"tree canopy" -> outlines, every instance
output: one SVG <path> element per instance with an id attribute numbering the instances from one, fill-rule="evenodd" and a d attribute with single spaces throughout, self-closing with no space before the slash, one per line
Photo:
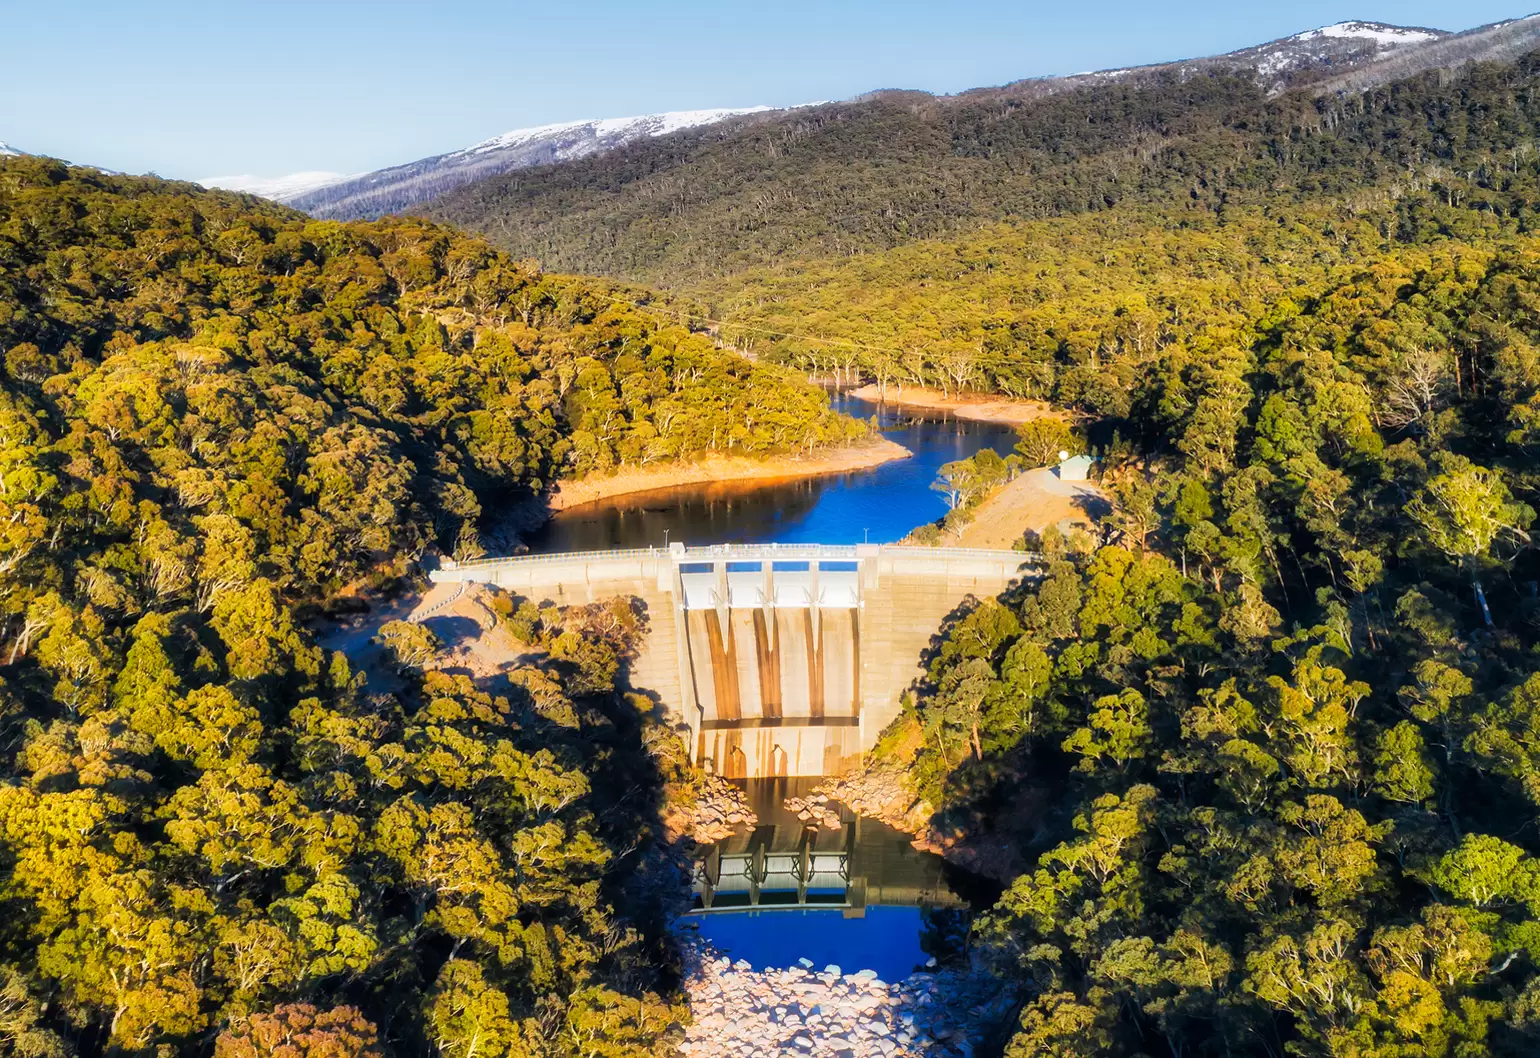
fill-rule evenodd
<path id="1" fill-rule="evenodd" d="M 0 160 L 0 907 L 0 1049 L 39 1058 L 117 1054 L 216 1054 L 224 1058 L 378 1058 L 382 1055 L 662 1055 L 683 1012 L 662 924 L 683 890 L 657 832 L 660 791 L 682 768 L 683 749 L 646 702 L 615 690 L 642 621 L 625 606 L 549 616 L 559 633 L 494 687 L 435 670 L 436 638 L 419 624 L 387 623 L 380 634 L 401 690 L 372 695 L 344 658 L 318 648 L 304 620 L 344 586 L 399 577 L 428 546 L 474 554 L 488 508 L 540 491 L 555 478 L 715 451 L 769 452 L 850 441 L 865 427 L 830 412 L 825 394 L 780 367 L 753 363 L 592 283 L 515 264 L 479 242 L 419 220 L 321 224 L 251 198 L 24 158 Z"/>

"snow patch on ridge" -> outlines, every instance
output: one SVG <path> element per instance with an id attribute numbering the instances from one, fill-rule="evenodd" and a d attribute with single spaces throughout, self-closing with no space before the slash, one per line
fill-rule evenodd
<path id="1" fill-rule="evenodd" d="M 1286 39 L 1304 41 L 1322 38 L 1357 39 L 1371 40 L 1379 46 L 1388 48 L 1411 44 L 1428 42 L 1438 39 L 1440 35 L 1423 30 L 1357 21 L 1347 21 L 1303 32 Z"/>
<path id="2" fill-rule="evenodd" d="M 12 147 L 3 141 L 0 141 L 0 156 L 21 156 L 26 153 Z"/>
<path id="3" fill-rule="evenodd" d="M 718 122 L 732 117 L 769 111 L 770 107 L 762 106 L 684 111 L 618 118 L 581 120 L 513 130 L 455 152 L 451 156 L 478 154 L 517 146 L 569 132 L 589 129 L 596 138 L 660 136 L 685 129 Z"/>
<path id="4" fill-rule="evenodd" d="M 248 175 L 209 177 L 194 181 L 204 187 L 249 193 L 279 201 L 351 179 L 351 175 L 324 171 L 308 171 L 275 178 L 266 178 Z"/>

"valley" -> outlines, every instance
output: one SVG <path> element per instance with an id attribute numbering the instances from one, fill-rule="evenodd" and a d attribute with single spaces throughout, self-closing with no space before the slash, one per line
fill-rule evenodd
<path id="1" fill-rule="evenodd" d="M 937 94 L 893 89 L 790 108 L 724 107 L 537 125 L 375 172 L 181 182 L 81 166 L 0 146 L 0 993 L 0 1053 L 36 1058 L 658 1058 L 679 1055 L 983 1058 L 1518 1058 L 1540 1051 L 1540 590 L 1540 15 L 1455 31 L 1348 20 L 1219 54 Z"/>

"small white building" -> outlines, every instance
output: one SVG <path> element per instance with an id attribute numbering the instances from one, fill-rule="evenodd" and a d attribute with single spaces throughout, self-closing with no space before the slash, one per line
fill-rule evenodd
<path id="1" fill-rule="evenodd" d="M 1088 480 L 1090 469 L 1094 461 L 1091 456 L 1085 455 L 1068 456 L 1061 453 L 1061 460 L 1058 466 L 1058 475 L 1062 481 L 1084 481 Z"/>

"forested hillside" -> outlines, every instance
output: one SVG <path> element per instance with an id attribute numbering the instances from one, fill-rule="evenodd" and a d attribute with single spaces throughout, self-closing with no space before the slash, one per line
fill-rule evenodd
<path id="1" fill-rule="evenodd" d="M 1258 324 L 1365 271 L 1404 271 L 1423 249 L 1459 244 L 1486 253 L 1532 231 L 1539 199 L 1540 63 L 1532 57 L 1517 65 L 1475 67 L 1451 85 L 1423 78 L 1332 105 L 1318 125 L 1256 159 L 1280 181 L 1272 191 L 1236 185 L 1208 207 L 1155 196 L 1088 213 L 989 226 L 954 239 L 917 241 L 880 253 L 766 266 L 698 285 L 736 344 L 813 368 L 836 364 L 884 380 L 1040 396 L 1104 417 L 1128 414 L 1133 380 L 1153 364 L 1191 359 L 1216 343 L 1255 341 Z"/>
<path id="2" fill-rule="evenodd" d="M 93 481 L 103 511 L 134 500 L 136 485 L 174 491 L 187 511 L 249 515 L 256 547 L 314 586 L 359 573 L 371 557 L 416 553 L 431 540 L 447 548 L 474 548 L 482 497 L 537 492 L 556 478 L 716 451 L 752 453 L 839 443 L 862 428 L 827 411 L 824 393 L 726 352 L 611 295 L 601 284 L 533 272 L 454 232 L 409 219 L 360 225 L 314 222 L 250 199 L 147 180 L 105 177 L 38 159 L 5 162 L 4 318 L 0 322 L 12 427 L 40 448 L 63 444 L 73 463 L 65 481 Z M 51 536 L 45 518 L 23 540 Z"/>
<path id="3" fill-rule="evenodd" d="M 640 144 L 610 155 L 475 184 L 430 206 L 432 214 L 484 233 L 496 243 L 556 267 L 652 280 L 677 288 L 753 268 L 885 250 L 918 239 L 955 238 L 1005 219 L 1027 220 L 1132 207 L 1157 210 L 1170 225 L 1190 219 L 1224 219 L 1239 206 L 1343 202 L 1361 191 L 1392 195 L 1424 187 L 1471 206 L 1485 202 L 1494 182 L 1511 182 L 1516 163 L 1529 182 L 1534 169 L 1536 59 L 1424 74 L 1361 94 L 1314 96 L 1303 90 L 1270 99 L 1249 77 L 1219 73 L 1092 87 L 1044 98 L 997 92 L 941 100 L 918 93 L 883 93 L 864 101 L 812 109 L 728 132 L 719 130 Z"/>
<path id="4" fill-rule="evenodd" d="M 941 101 L 922 93 L 886 92 L 866 100 L 810 108 L 729 131 L 714 129 L 629 146 L 600 158 L 521 172 L 471 185 L 426 206 L 427 214 L 481 233 L 497 244 L 556 267 L 658 282 L 673 287 L 781 259 L 853 254 L 973 229 L 983 221 L 1099 209 L 1141 187 L 1145 176 L 1178 165 L 1200 180 L 1205 169 L 1226 169 L 1238 154 L 1232 126 L 1263 108 L 1263 93 L 1249 78 L 1219 74 L 1184 82 L 1169 75 L 1151 87 L 1111 86 L 1039 100 L 995 99 Z M 1122 164 L 1090 160 L 1106 150 L 1116 152 Z"/>
<path id="5" fill-rule="evenodd" d="M 1133 414 L 1158 456 L 1108 467 L 1118 505 L 1107 544 L 1044 539 L 1050 565 L 1039 584 L 980 605 L 951 628 L 931 663 L 929 686 L 888 742 L 919 747 L 906 761 L 910 780 L 949 824 L 1015 856 L 1017 877 L 974 937 L 1001 973 L 1017 975 L 1028 999 L 1008 1055 L 1528 1055 L 1540 1047 L 1540 840 L 1534 825 L 1540 801 L 1540 603 L 1532 531 L 1539 502 L 1540 245 L 1525 239 L 1495 253 L 1452 244 L 1412 254 L 1254 323 L 1255 341 L 1212 348 L 1201 362 L 1153 362 L 1130 382 Z"/>
<path id="6" fill-rule="evenodd" d="M 654 1055 L 675 1019 L 661 914 L 679 890 L 654 835 L 658 793 L 683 747 L 610 683 L 635 634 L 635 618 L 572 616 L 553 659 L 516 668 L 501 696 L 441 673 L 421 674 L 400 650 L 400 693 L 370 696 L 342 656 L 317 649 L 297 614 L 355 581 L 389 581 L 431 545 L 475 554 L 479 521 L 494 505 L 538 491 L 555 477 L 718 450 L 758 452 L 844 440 L 865 429 L 830 412 L 823 392 L 615 301 L 601 285 L 522 269 L 476 241 L 415 219 L 365 225 L 315 222 L 255 199 L 23 158 L 0 161 L 0 974 L 0 1050 L 30 1058 L 103 1054 L 272 1055 L 301 1038 L 311 1054 L 582 1055 Z"/>
<path id="7" fill-rule="evenodd" d="M 789 320 L 798 298 L 905 371 L 899 334 L 920 356 L 943 352 L 926 370 L 972 357 L 971 375 L 954 379 L 1057 398 L 1088 411 L 1124 440 L 1103 467 L 1116 505 L 1103 538 L 1047 533 L 1044 578 L 997 600 L 985 600 L 952 625 L 908 714 L 885 740 L 906 781 L 936 808 L 942 833 L 963 833 L 990 852 L 1011 881 L 974 935 L 975 948 L 1025 998 L 1009 1055 L 1528 1055 L 1540 1050 L 1540 237 L 1531 234 L 1533 65 L 1478 70 L 1447 89 L 1407 84 L 1364 102 L 1359 135 L 1315 148 L 1318 202 L 1297 201 L 1296 191 L 1179 224 L 1153 207 L 995 229 L 968 243 L 935 242 L 831 267 L 820 281 L 764 283 L 763 311 Z M 1432 182 L 1398 169 L 1398 186 L 1357 185 L 1389 148 L 1422 137 L 1465 160 Z"/>

